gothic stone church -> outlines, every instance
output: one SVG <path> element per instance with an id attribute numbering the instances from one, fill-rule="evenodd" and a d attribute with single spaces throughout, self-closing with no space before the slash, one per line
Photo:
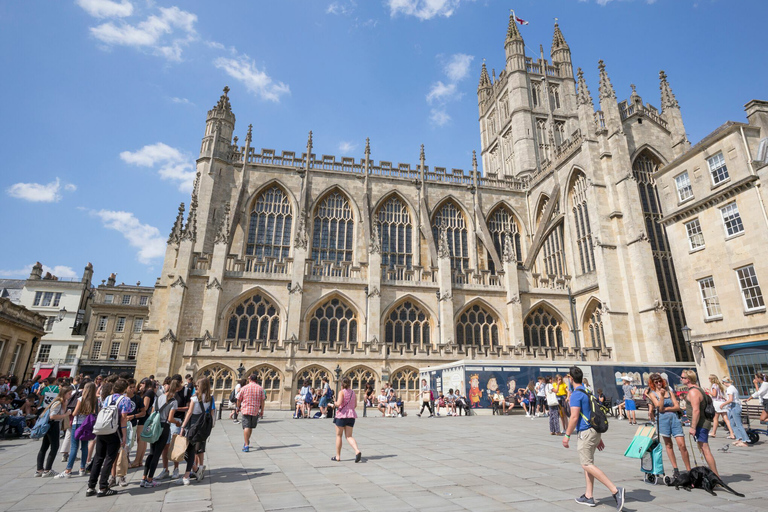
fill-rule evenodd
<path id="1" fill-rule="evenodd" d="M 679 106 L 663 71 L 660 75 L 661 110 L 643 101 L 634 88 L 628 100 L 618 100 L 602 60 L 599 64 L 598 111 L 580 69 L 575 79 L 570 50 L 559 27 L 555 25 L 550 60 L 528 56 L 514 20 L 510 20 L 505 42 L 506 65 L 497 76 L 482 67 L 478 89 L 482 170 L 474 158 L 471 171 L 428 166 L 423 149 L 417 166 L 372 160 L 368 143 L 361 159 L 313 154 L 311 131 L 305 153 L 253 148 L 250 126 L 242 146 L 234 136 L 235 122 L 227 88 L 207 117 L 188 214 L 183 203 L 168 241 L 162 273 L 156 283 L 150 316 L 138 362 L 137 375 L 202 372 L 212 378 L 217 397 L 228 396 L 238 374 L 260 373 L 270 407 L 290 406 L 298 383 L 308 377 L 316 386 L 322 376 L 350 375 L 356 388 L 388 381 L 410 401 L 416 400 L 418 368 L 462 359 L 493 360 L 660 362 L 692 360 L 680 333 L 685 321 L 664 227 L 656 222 L 662 217 L 653 173 L 689 148 Z"/>

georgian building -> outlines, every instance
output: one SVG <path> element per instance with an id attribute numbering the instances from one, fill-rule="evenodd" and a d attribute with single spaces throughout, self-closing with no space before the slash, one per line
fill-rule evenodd
<path id="1" fill-rule="evenodd" d="M 762 252 L 768 245 L 768 215 L 765 185 L 768 178 L 768 102 L 753 100 L 745 105 L 748 123 L 727 121 L 689 151 L 669 162 L 654 175 L 660 194 L 665 215 L 662 222 L 670 234 L 671 249 L 678 271 L 678 278 L 698 367 L 702 375 L 731 375 L 742 394 L 755 391 L 752 382 L 755 372 L 768 372 L 768 319 L 762 287 L 768 283 L 768 261 L 761 259 Z"/>
<path id="2" fill-rule="evenodd" d="M 170 236 L 161 275 L 157 281 L 137 368 L 138 375 L 200 372 L 211 377 L 218 397 L 229 393 L 239 367 L 261 373 L 271 406 L 290 405 L 297 384 L 307 377 L 317 384 L 321 376 L 350 375 L 357 389 L 369 381 L 388 381 L 409 400 L 416 400 L 418 368 L 462 359 L 497 360 L 658 362 L 691 360 L 681 334 L 685 319 L 664 228 L 656 223 L 662 214 L 652 174 L 661 163 L 671 161 L 689 148 L 679 107 L 664 73 L 660 73 L 661 110 L 645 102 L 634 89 L 628 100 L 619 100 L 602 60 L 599 64 L 598 111 L 581 72 L 574 73 L 570 49 L 556 24 L 550 59 L 530 56 L 512 18 L 504 42 L 506 62 L 498 77 L 482 66 L 478 91 L 482 171 L 474 158 L 468 171 L 430 165 L 423 146 L 416 165 L 372 159 L 373 145 L 367 142 L 361 158 L 316 155 L 310 134 L 304 153 L 254 148 L 249 126 L 242 146 L 238 141 L 228 87 L 207 116 L 189 212 L 182 203 Z"/>
<path id="3" fill-rule="evenodd" d="M 46 320 L 45 316 L 28 310 L 24 306 L 14 303 L 10 298 L 0 297 L 0 375 L 16 375 L 22 379 L 28 376 L 27 370 L 32 356 L 32 351 L 36 343 L 45 333 L 43 329 Z"/>
<path id="4" fill-rule="evenodd" d="M 91 377 L 104 373 L 125 373 L 134 374 L 138 354 L 141 348 L 142 334 L 149 311 L 153 288 L 137 285 L 116 284 L 116 274 L 113 273 L 95 289 L 91 307 L 91 313 L 85 340 L 80 372 Z"/>

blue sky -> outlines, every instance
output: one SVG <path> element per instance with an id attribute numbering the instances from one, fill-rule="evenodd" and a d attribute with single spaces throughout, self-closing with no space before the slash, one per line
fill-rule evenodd
<path id="1" fill-rule="evenodd" d="M 520 28 L 530 54 L 549 50 L 555 16 L 570 46 L 575 67 L 583 68 L 594 98 L 597 91 L 597 61 L 603 58 L 619 98 L 628 98 L 632 82 L 645 101 L 659 106 L 658 70 L 665 69 L 681 107 L 689 138 L 694 143 L 727 120 L 744 121 L 743 104 L 754 98 L 767 99 L 763 33 L 768 1 L 684 0 L 302 0 L 219 2 L 188 0 L 31 0 L 0 3 L 0 93 L 2 98 L 0 200 L 5 249 L 0 256 L 0 277 L 25 277 L 38 259 L 61 277 L 79 276 L 87 261 L 94 263 L 96 283 L 116 271 L 119 282 L 152 284 L 161 267 L 165 243 L 180 201 L 187 202 L 206 114 L 227 84 L 241 142 L 250 123 L 254 125 L 253 146 L 301 152 L 312 129 L 316 154 L 361 157 L 365 139 L 370 136 L 373 159 L 416 164 L 421 143 L 425 144 L 428 165 L 468 169 L 472 150 L 479 150 L 476 91 L 482 60 L 499 72 L 504 66 L 503 45 L 510 7 L 531 24 Z"/>

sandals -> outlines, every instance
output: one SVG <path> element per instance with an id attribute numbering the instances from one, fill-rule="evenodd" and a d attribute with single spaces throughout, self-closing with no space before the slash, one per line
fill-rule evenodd
<path id="1" fill-rule="evenodd" d="M 362 457 L 362 453 L 360 452 L 358 452 L 355 457 L 355 463 L 359 463 L 361 461 Z"/>
<path id="2" fill-rule="evenodd" d="M 331 460 L 336 462 L 340 462 L 340 458 L 339 460 L 336 456 L 332 456 L 334 457 L 331 457 Z"/>

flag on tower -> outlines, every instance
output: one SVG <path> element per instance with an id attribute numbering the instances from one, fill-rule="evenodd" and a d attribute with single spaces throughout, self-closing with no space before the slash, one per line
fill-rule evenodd
<path id="1" fill-rule="evenodd" d="M 514 11 L 515 10 L 512 10 L 512 14 L 515 20 L 521 25 L 529 25 L 529 22 L 518 17 L 516 15 Z"/>

